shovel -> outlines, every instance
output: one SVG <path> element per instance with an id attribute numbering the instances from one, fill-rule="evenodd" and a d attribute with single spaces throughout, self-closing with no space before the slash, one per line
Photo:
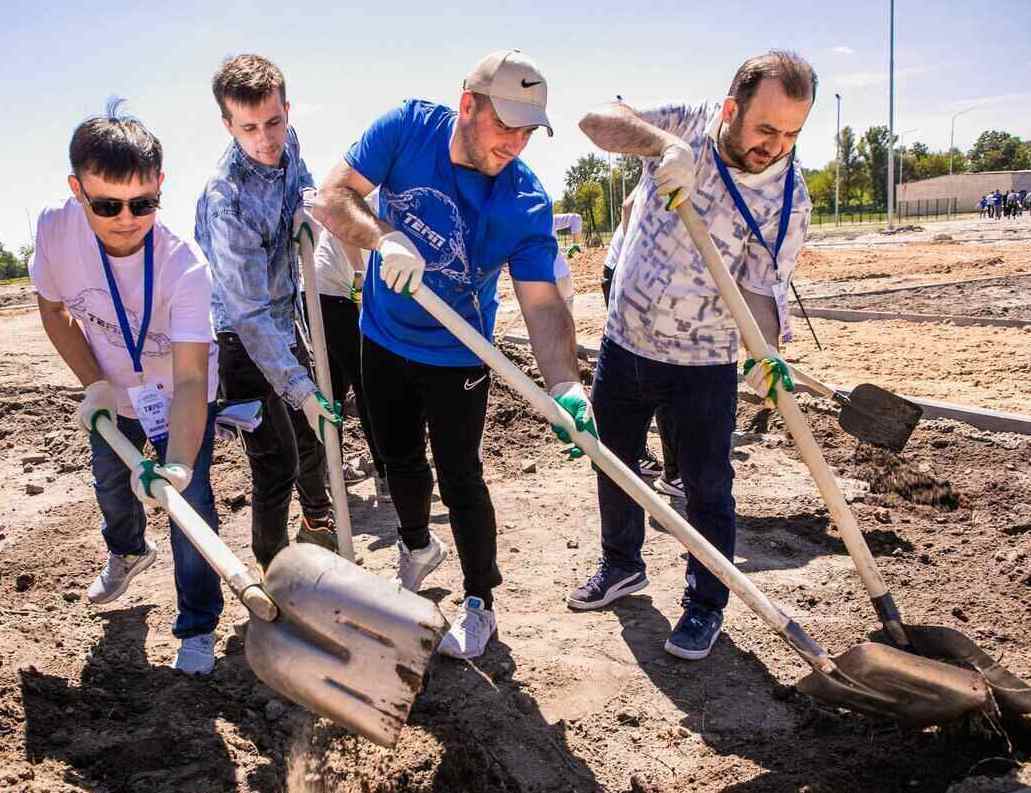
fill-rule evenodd
<path id="1" fill-rule="evenodd" d="M 874 643 L 863 643 L 836 657 L 832 657 L 682 517 L 593 436 L 577 430 L 570 415 L 423 283 L 412 297 L 553 424 L 563 426 L 577 444 L 599 468 L 660 523 L 794 649 L 813 670 L 802 682 L 812 695 L 827 703 L 868 714 L 886 716 L 915 727 L 946 722 L 986 705 L 987 691 L 980 675 Z"/>
<path id="2" fill-rule="evenodd" d="M 902 451 L 923 414 L 923 407 L 870 383 L 861 384 L 849 391 L 833 389 L 791 365 L 791 372 L 794 379 L 841 406 L 838 421 L 843 430 L 860 440 L 898 452 Z"/>
<path id="3" fill-rule="evenodd" d="M 299 247 L 310 328 L 309 337 L 314 352 L 316 377 L 319 390 L 330 404 L 334 403 L 329 360 L 314 263 L 314 237 L 312 229 L 308 222 L 303 222 L 299 230 L 296 241 Z M 339 432 L 333 427 L 323 437 L 335 520 L 339 554 L 351 562 L 355 560 L 347 496 L 346 484 L 344 480 Z"/>
<path id="4" fill-rule="evenodd" d="M 893 649 L 897 667 L 877 672 L 866 680 L 873 684 L 885 673 L 915 680 L 924 675 L 923 682 L 931 690 L 937 689 L 943 698 L 941 705 L 945 707 L 950 688 L 959 689 L 960 681 L 973 672 L 937 662 L 935 667 L 927 667 L 928 659 L 905 651 L 917 651 L 891 594 L 878 571 L 873 556 L 843 495 L 812 434 L 811 430 L 792 393 L 785 390 L 778 380 L 777 387 L 777 405 L 806 465 L 810 471 L 838 529 L 888 637 L 900 650 Z M 763 358 L 770 349 L 736 284 L 722 260 L 706 228 L 689 201 L 684 201 L 676 210 L 695 244 L 740 330 L 747 349 L 755 359 Z M 947 636 L 936 628 L 921 633 L 927 647 L 933 646 L 941 652 L 925 652 L 926 655 L 962 660 L 955 653 L 961 649 L 955 642 L 955 635 Z M 825 693 L 825 681 L 811 675 L 798 686 L 803 692 L 818 697 Z M 958 712 L 965 702 L 972 711 L 976 706 L 969 700 L 959 696 L 954 704 Z M 978 673 L 979 691 L 987 693 L 985 682 Z"/>
<path id="5" fill-rule="evenodd" d="M 256 675 L 268 686 L 302 706 L 385 746 L 393 746 L 422 685 L 423 674 L 445 628 L 445 620 L 434 603 L 362 569 L 344 558 L 313 544 L 294 544 L 278 553 L 260 585 L 230 549 L 172 486 L 160 478 L 151 483 L 152 494 L 203 557 L 256 618 L 249 623 L 246 640 L 246 657 Z M 107 417 L 99 417 L 95 428 L 131 470 L 145 458 Z"/>

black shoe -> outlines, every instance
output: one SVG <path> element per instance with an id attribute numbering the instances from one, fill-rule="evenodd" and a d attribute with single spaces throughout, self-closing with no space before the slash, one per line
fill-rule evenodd
<path id="1" fill-rule="evenodd" d="M 658 476 L 662 473 L 662 467 L 654 455 L 646 448 L 644 453 L 640 459 L 639 464 L 640 476 L 648 478 L 654 478 Z"/>
<path id="2" fill-rule="evenodd" d="M 314 518 L 302 517 L 302 522 L 296 536 L 297 543 L 309 543 L 318 545 L 335 553 L 338 553 L 338 539 L 335 528 L 335 522 L 332 515 L 328 515 L 321 518 Z"/>

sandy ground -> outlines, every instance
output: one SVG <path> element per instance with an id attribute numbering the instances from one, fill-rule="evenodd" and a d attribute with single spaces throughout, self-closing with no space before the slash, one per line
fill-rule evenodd
<path id="1" fill-rule="evenodd" d="M 174 599 L 165 519 L 155 514 L 151 530 L 162 555 L 118 604 L 89 607 L 83 593 L 104 561 L 84 439 L 72 420 L 80 391 L 52 351 L 31 312 L 0 315 L 0 610 L 0 789 L 16 791 L 277 791 L 390 793 L 467 791 L 764 792 L 932 791 L 936 793 L 1009 793 L 1031 782 L 1027 736 L 998 734 L 981 719 L 916 731 L 816 704 L 793 689 L 806 666 L 740 602 L 732 599 L 723 636 L 707 661 L 682 663 L 662 652 L 683 591 L 683 548 L 654 524 L 647 532 L 650 587 L 607 610 L 584 614 L 567 611 L 562 598 L 591 573 L 599 552 L 594 477 L 587 462 L 565 463 L 546 426 L 495 381 L 484 456 L 498 516 L 500 565 L 506 581 L 497 592 L 500 637 L 475 665 L 437 659 L 396 750 L 381 750 L 285 702 L 254 678 L 230 627 L 245 611 L 230 599 L 219 631 L 218 666 L 210 679 L 189 679 L 172 672 Z M 827 403 L 802 401 L 892 591 L 910 623 L 944 624 L 965 632 L 1017 674 L 1031 677 L 1031 438 L 984 432 L 948 421 L 923 422 L 899 459 L 875 454 L 840 431 Z M 734 457 L 739 524 L 736 564 L 833 653 L 865 640 L 877 622 L 835 528 L 776 417 L 762 423 L 753 404 L 742 401 Z M 1020 410 L 1030 390 L 1012 367 L 1027 365 L 1028 335 L 899 323 L 840 324 L 820 321 L 816 330 L 834 354 L 811 350 L 801 328 L 789 354 L 832 382 L 886 381 L 912 392 L 921 384 L 939 398 L 956 397 L 958 380 L 980 380 L 961 395 L 976 403 Z M 374 500 L 370 481 L 353 487 L 350 502 L 358 549 L 368 569 L 389 576 L 395 562 L 393 509 Z M 238 448 L 222 444 L 213 471 L 224 538 L 248 562 L 248 475 Z M 964 245 L 917 245 L 911 250 L 911 283 L 922 284 L 934 264 L 956 267 L 983 254 Z M 597 251 L 578 262 L 577 314 L 585 345 L 597 341 L 602 325 L 601 304 L 585 283 Z M 461 595 L 461 572 L 453 553 L 423 591 L 451 616 Z M 853 255 L 832 248 L 814 287 L 832 284 L 835 257 Z M 446 512 L 435 498 L 432 527 L 451 544 Z"/>

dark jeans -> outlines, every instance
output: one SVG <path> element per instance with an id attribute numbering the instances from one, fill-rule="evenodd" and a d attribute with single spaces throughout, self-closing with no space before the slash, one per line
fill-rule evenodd
<path id="1" fill-rule="evenodd" d="M 663 457 L 663 476 L 667 481 L 671 482 L 680 476 L 677 460 L 677 445 L 676 426 L 670 411 L 663 407 L 658 407 L 655 412 L 655 418 L 659 433 Z M 603 268 L 601 287 L 605 304 L 608 308 L 612 282 L 614 278 L 614 269 Z"/>
<path id="2" fill-rule="evenodd" d="M 375 445 L 368 411 L 361 382 L 361 336 L 359 328 L 359 307 L 351 300 L 343 297 L 320 295 L 320 301 L 324 323 L 333 392 L 335 400 L 343 401 L 353 386 L 360 423 L 378 476 L 385 476 L 385 468 Z"/>
<path id="3" fill-rule="evenodd" d="M 288 544 L 287 522 L 292 491 L 296 486 L 303 514 L 309 518 L 323 518 L 331 512 L 331 501 L 327 489 L 327 471 L 324 450 L 301 411 L 293 409 L 275 392 L 249 355 L 237 335 L 232 333 L 218 333 L 219 371 L 223 396 L 230 401 L 262 400 L 262 423 L 252 432 L 243 432 L 242 436 L 252 475 L 252 550 L 257 561 L 266 568 L 278 552 Z M 309 367 L 308 353 L 299 340 L 294 352 L 302 366 Z"/>
<path id="4" fill-rule="evenodd" d="M 487 367 L 437 367 L 414 362 L 397 355 L 364 337 L 362 343 L 362 380 L 369 406 L 375 442 L 385 464 L 389 487 L 400 522 L 399 534 L 410 549 L 424 548 L 429 540 L 429 522 L 433 480 L 425 452 L 427 426 L 442 500 L 449 510 L 450 523 L 463 570 L 465 594 L 483 598 L 489 609 L 492 603 L 491 590 L 503 581 L 496 563 L 496 525 L 494 509 L 483 476 L 481 447 L 490 381 Z"/>
<path id="5" fill-rule="evenodd" d="M 131 471 L 97 432 L 90 432 L 91 462 L 95 493 L 103 516 L 102 534 L 110 552 L 117 555 L 140 554 L 145 551 L 144 535 L 147 523 L 145 508 L 132 492 L 130 482 Z M 174 522 L 169 520 L 178 611 L 172 634 L 181 639 L 214 631 L 223 609 L 223 600 L 219 577 Z M 203 440 L 193 465 L 193 476 L 182 496 L 217 534 L 219 525 L 209 476 L 214 438 L 214 405 L 208 407 L 207 423 Z M 147 438 L 138 420 L 117 416 L 117 427 L 141 452 Z M 155 445 L 160 462 L 165 462 L 167 440 Z"/>
<path id="6" fill-rule="evenodd" d="M 730 460 L 736 409 L 737 381 L 735 365 L 683 366 L 657 362 L 632 353 L 604 337 L 591 394 L 601 441 L 635 472 L 653 413 L 661 407 L 668 411 L 676 423 L 680 441 L 677 456 L 687 498 L 685 515 L 689 522 L 725 556 L 733 560 L 736 533 L 735 506 L 732 490 L 734 473 Z M 603 552 L 606 560 L 628 570 L 643 571 L 644 511 L 606 476 L 598 473 L 598 494 L 601 519 Z M 689 561 L 684 602 L 692 601 L 711 608 L 722 609 L 728 601 L 728 589 L 692 556 Z"/>

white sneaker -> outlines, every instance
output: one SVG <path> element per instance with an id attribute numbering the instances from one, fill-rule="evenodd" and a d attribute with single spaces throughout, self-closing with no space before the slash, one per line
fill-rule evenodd
<path id="1" fill-rule="evenodd" d="M 653 487 L 658 492 L 672 497 L 685 498 L 686 496 L 683 485 L 682 477 L 678 477 L 671 481 L 667 480 L 664 475 L 654 480 Z"/>
<path id="2" fill-rule="evenodd" d="M 207 675 L 211 673 L 215 662 L 214 653 L 215 637 L 213 633 L 206 633 L 183 639 L 175 659 L 171 665 L 173 669 L 192 675 Z"/>
<path id="3" fill-rule="evenodd" d="M 392 502 L 392 497 L 389 488 L 388 482 L 385 476 L 381 477 L 374 474 L 375 497 L 377 501 L 387 503 Z"/>
<path id="4" fill-rule="evenodd" d="M 156 547 L 149 539 L 145 539 L 146 551 L 138 555 L 119 555 L 109 552 L 107 562 L 101 572 L 87 590 L 87 597 L 91 603 L 106 604 L 114 601 L 124 594 L 133 578 L 153 564 L 157 555 Z"/>
<path id="5" fill-rule="evenodd" d="M 483 599 L 470 595 L 463 603 L 459 614 L 438 646 L 438 650 L 442 655 L 462 659 L 476 658 L 482 655 L 490 639 L 498 631 L 494 611 L 485 609 Z"/>
<path id="6" fill-rule="evenodd" d="M 424 579 L 444 561 L 448 555 L 450 549 L 431 531 L 429 544 L 424 548 L 410 551 L 402 540 L 398 540 L 399 559 L 398 564 L 398 573 L 394 580 L 404 588 L 413 592 L 418 592 Z"/>

